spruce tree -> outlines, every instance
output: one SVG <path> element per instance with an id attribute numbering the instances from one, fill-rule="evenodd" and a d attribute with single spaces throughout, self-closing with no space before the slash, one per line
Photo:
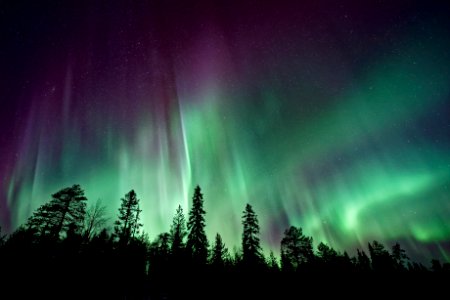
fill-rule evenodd
<path id="1" fill-rule="evenodd" d="M 189 218 L 187 226 L 188 232 L 187 242 L 186 247 L 188 252 L 191 257 L 194 264 L 206 265 L 208 254 L 208 243 L 207 238 L 205 232 L 205 212 L 203 208 L 203 196 L 201 192 L 201 189 L 198 185 L 195 189 L 193 198 L 192 207 L 189 213 Z"/>
<path id="2" fill-rule="evenodd" d="M 244 266 L 251 269 L 252 268 L 263 265 L 264 260 L 261 249 L 259 236 L 260 230 L 256 213 L 253 210 L 252 206 L 249 204 L 247 204 L 243 213 L 242 221 L 243 227 L 242 244 L 243 256 L 242 258 Z"/>
<path id="3" fill-rule="evenodd" d="M 225 266 L 225 262 L 228 256 L 228 250 L 223 242 L 221 237 L 219 233 L 217 233 L 215 238 L 215 242 L 212 250 L 211 257 L 211 265 L 217 269 L 221 269 Z"/>
<path id="4" fill-rule="evenodd" d="M 174 216 L 170 231 L 171 249 L 171 253 L 175 260 L 181 260 L 183 257 L 183 253 L 185 248 L 185 244 L 184 240 L 187 234 L 186 227 L 186 223 L 182 207 L 179 205 Z"/>

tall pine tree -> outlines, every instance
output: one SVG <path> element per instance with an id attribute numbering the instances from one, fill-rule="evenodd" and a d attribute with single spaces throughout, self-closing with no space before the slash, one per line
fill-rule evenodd
<path id="1" fill-rule="evenodd" d="M 260 244 L 259 234 L 260 230 L 256 213 L 253 210 L 252 206 L 249 204 L 247 204 L 243 213 L 242 222 L 243 226 L 242 247 L 243 253 L 242 262 L 245 267 L 250 269 L 259 266 L 263 265 L 264 261 L 262 250 Z"/>
<path id="2" fill-rule="evenodd" d="M 207 238 L 205 232 L 205 212 L 203 208 L 203 196 L 201 190 L 199 186 L 196 186 L 194 193 L 192 207 L 189 213 L 189 218 L 187 226 L 188 232 L 187 242 L 186 247 L 188 252 L 192 259 L 194 264 L 206 265 L 208 254 L 208 243 Z"/>
<path id="3" fill-rule="evenodd" d="M 142 210 L 140 209 L 139 204 L 140 200 L 138 199 L 136 194 L 134 190 L 132 190 L 124 196 L 121 200 L 121 205 L 119 211 L 118 220 L 116 220 L 114 230 L 115 228 L 115 233 L 119 240 L 122 245 L 128 244 L 131 238 L 132 238 L 139 233 L 139 228 L 143 225 L 139 222 L 140 218 L 140 214 Z"/>

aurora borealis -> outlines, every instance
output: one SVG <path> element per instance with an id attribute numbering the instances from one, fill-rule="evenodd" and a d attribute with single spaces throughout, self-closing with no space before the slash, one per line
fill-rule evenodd
<path id="1" fill-rule="evenodd" d="M 208 238 L 220 231 L 228 247 L 238 246 L 241 236 L 241 215 L 246 203 L 251 203 L 259 217 L 263 247 L 277 252 L 283 231 L 289 224 L 300 227 L 317 242 L 323 241 L 340 250 L 352 250 L 376 239 L 389 246 L 399 240 L 413 257 L 436 257 L 450 261 L 450 70 L 450 6 L 432 1 L 379 1 L 371 3 L 312 1 L 308 3 L 276 1 L 262 4 L 257 1 L 199 1 L 182 4 L 176 1 L 137 1 L 110 3 L 106 1 L 42 1 L 13 1 L 0 4 L 0 31 L 2 38 L 0 65 L 0 176 L 0 226 L 10 232 L 25 221 L 38 206 L 49 200 L 51 193 L 75 183 L 82 185 L 90 202 L 102 199 L 113 218 L 124 194 L 133 188 L 142 202 L 144 228 L 151 238 L 168 229 L 176 208 L 180 203 L 186 213 L 195 185 L 200 184 L 204 194 Z"/>

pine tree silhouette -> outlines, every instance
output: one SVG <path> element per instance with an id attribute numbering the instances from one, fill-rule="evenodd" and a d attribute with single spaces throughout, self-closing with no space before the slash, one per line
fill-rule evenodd
<path id="1" fill-rule="evenodd" d="M 172 223 L 170 231 L 171 239 L 171 249 L 172 253 L 175 253 L 183 249 L 185 245 L 184 244 L 184 240 L 187 234 L 186 227 L 186 223 L 182 207 L 179 205 L 177 209 L 174 217 Z"/>
<path id="2" fill-rule="evenodd" d="M 242 249 L 243 251 L 242 262 L 245 268 L 252 269 L 262 266 L 264 264 L 264 260 L 261 249 L 259 236 L 260 230 L 258 221 L 257 216 L 250 204 L 247 204 L 243 213 L 242 220 L 243 227 L 242 244 Z"/>
<path id="3" fill-rule="evenodd" d="M 86 210 L 86 203 L 87 199 L 84 195 L 84 192 L 79 185 L 76 184 L 71 187 L 68 187 L 61 190 L 52 195 L 52 200 L 38 208 L 36 212 L 29 219 L 27 224 L 31 228 L 33 228 L 43 235 L 49 234 L 54 238 L 59 238 L 61 232 L 66 232 L 71 225 L 74 230 L 78 231 L 82 228 Z"/>
<path id="4" fill-rule="evenodd" d="M 243 232 L 242 237 L 242 248 L 234 247 L 233 256 L 229 255 L 221 236 L 217 233 L 208 258 L 208 244 L 205 232 L 205 212 L 203 208 L 203 197 L 199 185 L 195 189 L 187 225 L 182 208 L 178 206 L 172 221 L 170 233 L 162 233 L 150 244 L 146 234 L 139 234 L 141 211 L 136 193 L 132 190 L 122 198 L 118 219 L 115 223 L 114 234 L 110 234 L 106 228 L 104 211 L 99 202 L 86 211 L 84 192 L 78 185 L 63 189 L 52 195 L 52 200 L 40 206 L 28 220 L 26 226 L 21 226 L 9 236 L 2 235 L 0 227 L 0 257 L 4 259 L 1 266 L 4 274 L 12 274 L 11 278 L 33 278 L 35 287 L 29 290 L 35 291 L 49 282 L 67 291 L 79 277 L 91 283 L 101 278 L 113 287 L 108 298 L 135 299 L 177 299 L 188 295 L 197 296 L 204 290 L 199 287 L 199 278 L 203 279 L 203 284 L 216 290 L 223 289 L 224 278 L 234 289 L 226 289 L 234 292 L 248 287 L 248 277 L 264 286 L 274 284 L 296 285 L 300 276 L 307 273 L 306 280 L 316 271 L 337 271 L 348 274 L 356 274 L 364 280 L 376 272 L 379 278 L 391 271 L 402 271 L 397 276 L 427 274 L 430 270 L 420 263 L 410 261 L 404 249 L 397 243 L 393 245 L 391 254 L 381 243 L 374 241 L 368 244 L 370 258 L 363 250 L 357 249 L 357 257 L 349 257 L 346 251 L 342 254 L 324 243 L 318 243 L 316 257 L 312 245 L 312 237 L 306 236 L 300 227 L 291 226 L 285 232 L 280 244 L 281 249 L 280 270 L 279 261 L 273 252 L 265 259 L 260 243 L 260 229 L 257 216 L 251 205 L 247 204 L 242 217 Z M 434 276 L 446 275 L 450 270 L 450 264 L 433 259 L 430 266 Z M 105 298 L 104 291 L 99 284 L 99 298 Z M 337 278 L 321 272 L 321 278 Z M 254 291 L 250 288 L 248 297 L 254 297 Z M 201 271 L 197 277 L 196 271 Z M 45 291 L 56 292 L 50 289 Z"/>
<path id="5" fill-rule="evenodd" d="M 270 251 L 269 257 L 267 263 L 268 266 L 271 271 L 280 271 L 278 261 L 273 252 L 274 251 Z"/>
<path id="6" fill-rule="evenodd" d="M 130 192 L 126 194 L 124 198 L 121 199 L 121 205 L 119 211 L 118 220 L 116 220 L 114 229 L 116 235 L 119 239 L 121 245 L 127 245 L 132 237 L 139 233 L 139 228 L 143 225 L 139 222 L 140 218 L 140 214 L 142 210 L 139 207 L 139 200 L 133 189 Z"/>
<path id="7" fill-rule="evenodd" d="M 185 256 L 185 238 L 187 234 L 185 217 L 181 205 L 179 205 L 173 218 L 172 224 L 170 230 L 171 254 L 173 265 L 174 268 L 180 269 L 185 262 L 186 257 Z"/>
<path id="8" fill-rule="evenodd" d="M 186 247 L 189 254 L 191 258 L 193 263 L 197 265 L 206 265 L 208 254 L 208 243 L 207 238 L 205 232 L 205 215 L 206 213 L 203 208 L 203 196 L 201 190 L 198 185 L 195 189 L 193 198 L 192 207 L 189 213 L 189 219 L 187 224 L 188 234 Z"/>
<path id="9" fill-rule="evenodd" d="M 395 243 L 392 247 L 392 257 L 394 261 L 395 267 L 395 269 L 402 271 L 405 271 L 406 269 L 406 264 L 409 259 L 410 258 L 406 255 L 406 251 L 402 248 L 401 247 L 399 243 Z"/>
<path id="10" fill-rule="evenodd" d="M 371 243 L 368 243 L 368 248 L 372 263 L 372 267 L 374 271 L 390 271 L 394 269 L 394 262 L 391 256 L 387 250 L 385 249 L 384 245 L 375 240 Z"/>
<path id="11" fill-rule="evenodd" d="M 334 271 L 338 269 L 343 257 L 338 254 L 338 252 L 331 247 L 327 245 L 322 242 L 321 241 L 317 247 L 318 253 L 317 251 L 317 255 L 318 259 L 322 268 L 328 271 Z"/>
<path id="12" fill-rule="evenodd" d="M 284 236 L 281 242 L 281 259 L 282 269 L 288 271 L 296 271 L 299 269 L 300 265 L 304 265 L 308 263 L 312 263 L 314 259 L 314 255 L 312 243 L 312 237 L 308 237 L 303 234 L 302 228 L 292 226 L 284 232 Z"/>
<path id="13" fill-rule="evenodd" d="M 317 248 L 318 250 L 318 257 L 324 261 L 325 263 L 333 261 L 338 257 L 338 254 L 334 249 L 327 245 L 322 242 L 320 242 Z"/>
<path id="14" fill-rule="evenodd" d="M 170 260 L 170 233 L 162 233 L 150 244 L 149 251 L 149 273 L 157 274 L 167 270 L 169 260 Z"/>
<path id="15" fill-rule="evenodd" d="M 219 233 L 217 233 L 215 238 L 215 242 L 212 250 L 211 257 L 211 264 L 216 270 L 220 270 L 224 268 L 225 264 L 225 260 L 227 259 L 228 255 L 228 250 L 225 246 Z"/>
<path id="16" fill-rule="evenodd" d="M 371 270 L 371 263 L 369 258 L 365 252 L 364 250 L 357 249 L 357 269 L 362 272 L 366 272 Z"/>

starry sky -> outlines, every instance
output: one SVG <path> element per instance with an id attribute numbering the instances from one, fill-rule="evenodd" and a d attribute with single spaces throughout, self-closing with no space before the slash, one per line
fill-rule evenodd
<path id="1" fill-rule="evenodd" d="M 251 203 L 260 219 L 262 247 L 278 252 L 282 232 L 290 225 L 299 226 L 318 243 L 323 240 L 339 250 L 353 251 L 375 238 L 389 246 L 398 240 L 414 258 L 428 262 L 431 256 L 450 261 L 450 6 L 440 1 L 282 1 L 167 1 L 1 1 L 0 9 L 0 224 L 7 233 L 13 231 L 57 190 L 76 183 L 81 184 L 91 202 L 101 199 L 113 219 L 124 194 L 134 188 L 142 204 L 144 228 L 151 238 L 168 229 L 178 204 L 188 211 L 194 186 L 200 184 L 204 194 L 208 237 L 220 231 L 228 247 L 239 246 L 241 235 L 241 215 L 246 203 Z"/>

